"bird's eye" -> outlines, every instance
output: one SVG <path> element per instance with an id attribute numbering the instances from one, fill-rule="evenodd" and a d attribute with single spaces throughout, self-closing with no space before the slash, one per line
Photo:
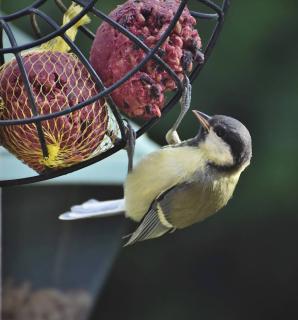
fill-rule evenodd
<path id="1" fill-rule="evenodd" d="M 214 128 L 214 130 L 217 135 L 217 136 L 222 137 L 224 137 L 226 135 L 226 131 L 223 127 L 219 126 L 218 126 Z"/>

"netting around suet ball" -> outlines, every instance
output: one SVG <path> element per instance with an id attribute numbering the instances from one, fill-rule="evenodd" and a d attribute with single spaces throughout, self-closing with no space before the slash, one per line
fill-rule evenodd
<path id="1" fill-rule="evenodd" d="M 77 111 L 42 122 L 42 127 L 48 151 L 48 157 L 44 159 L 35 123 L 15 126 L 7 126 L 1 127 L 1 138 L 3 146 L 31 167 L 38 172 L 42 172 L 45 166 L 52 168 L 66 167 L 88 159 L 97 148 L 106 133 L 108 121 L 108 107 L 103 98 Z M 43 51 L 26 54 L 23 58 L 24 65 L 30 82 L 38 110 L 38 114 L 43 115 L 63 110 L 88 99 L 98 93 L 94 82 L 85 68 L 76 56 L 68 53 Z M 1 119 L 16 119 L 31 118 L 33 114 L 28 97 L 17 62 L 14 60 L 3 67 L 0 76 L 0 92 L 3 102 Z"/>
<path id="2" fill-rule="evenodd" d="M 36 123 L 0 127 L 1 142 L 4 147 L 29 166 L 41 174 L 47 167 L 57 169 L 71 166 L 87 159 L 100 151 L 99 147 L 107 132 L 109 117 L 108 106 L 105 99 L 100 99 L 76 111 L 41 122 L 41 129 L 44 137 L 48 155 L 45 156 L 41 146 Z M 57 38 L 43 45 L 40 49 L 28 51 L 22 55 L 23 65 L 28 78 L 38 115 L 46 115 L 68 109 L 95 96 L 99 91 L 89 72 L 75 54 L 67 52 L 69 48 L 61 38 Z M 13 59 L 2 67 L 0 72 L 1 120 L 32 118 L 35 114 L 29 96 L 28 90 L 24 82 L 24 78 L 17 61 Z M 72 5 L 65 15 L 64 23 L 68 22 L 72 16 L 81 10 L 79 6 Z M 85 16 L 75 27 L 89 22 L 89 18 Z M 68 37 L 75 38 L 76 29 L 68 30 Z"/>

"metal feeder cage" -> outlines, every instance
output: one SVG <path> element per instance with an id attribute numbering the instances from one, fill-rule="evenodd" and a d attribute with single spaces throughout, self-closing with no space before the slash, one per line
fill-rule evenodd
<path id="1" fill-rule="evenodd" d="M 0 181 L 0 186 L 9 186 L 26 184 L 51 179 L 78 170 L 110 156 L 127 145 L 127 120 L 123 120 L 122 116 L 110 96 L 113 92 L 151 60 L 161 66 L 175 82 L 176 90 L 168 97 L 160 118 L 156 118 L 143 122 L 136 134 L 137 138 L 144 134 L 177 104 L 183 92 L 183 84 L 177 75 L 162 59 L 158 54 L 158 50 L 174 28 L 185 6 L 188 5 L 190 12 L 198 21 L 207 20 L 210 27 L 210 36 L 204 38 L 202 53 L 206 56 L 203 64 L 194 64 L 191 72 L 188 76 L 192 84 L 206 63 L 216 43 L 224 22 L 224 16 L 229 6 L 229 0 L 212 1 L 208 0 L 182 0 L 169 26 L 154 47 L 149 48 L 144 42 L 118 23 L 114 21 L 100 9 L 100 0 L 72 0 L 84 9 L 66 24 L 61 26 L 44 10 L 43 6 L 51 3 L 55 10 L 65 12 L 68 7 L 61 1 L 35 0 L 32 5 L 11 14 L 0 16 L 0 66 L 7 62 L 6 55 L 14 57 L 20 71 L 33 116 L 29 118 L 0 119 L 0 126 L 23 126 L 27 124 L 34 124 L 38 137 L 41 151 L 44 158 L 48 157 L 48 148 L 43 129 L 46 121 L 72 114 L 101 99 L 106 99 L 118 132 L 117 138 L 106 150 L 83 161 L 62 169 L 45 168 L 41 173 L 32 176 Z M 38 197 L 34 186 L 27 188 L 6 188 L 3 206 L 3 254 L 3 312 L 7 319 L 14 319 L 11 312 L 17 313 L 19 319 L 98 319 L 97 314 L 91 315 L 110 269 L 121 245 L 124 225 L 120 218 L 85 220 L 74 223 L 61 223 L 55 214 L 63 209 L 65 205 L 71 205 L 73 198 L 80 200 L 90 196 L 86 188 L 80 189 L 75 186 L 39 187 Z M 96 85 L 98 93 L 89 99 L 56 112 L 44 114 L 39 113 L 23 59 L 25 50 L 35 48 L 58 36 L 62 37 L 73 53 L 85 67 Z M 78 45 L 66 35 L 66 31 L 87 14 L 95 21 L 99 19 L 108 23 L 126 36 L 145 52 L 144 59 L 119 80 L 108 87 L 105 86 Z M 31 32 L 37 36 L 35 40 L 20 44 L 12 28 L 13 24 L 24 18 L 31 22 Z M 102 186 L 101 197 L 118 197 L 121 193 L 121 187 Z M 92 42 L 95 35 L 87 26 L 81 26 L 79 37 Z M 52 31 L 44 35 L 41 31 L 40 25 L 47 25 Z M 200 8 L 200 12 L 191 10 L 191 6 Z M 4 38 L 10 45 L 3 46 Z M 22 201 L 14 201 L 22 197 Z"/>
<path id="2" fill-rule="evenodd" d="M 0 65 L 4 64 L 4 55 L 13 54 L 20 70 L 32 112 L 33 117 L 18 119 L 0 119 L 0 126 L 21 126 L 27 124 L 34 124 L 37 131 L 41 150 L 44 158 L 48 158 L 48 149 L 43 129 L 43 122 L 70 114 L 85 107 L 98 100 L 103 98 L 107 101 L 120 133 L 118 138 L 106 150 L 83 161 L 61 169 L 55 169 L 47 167 L 39 174 L 32 176 L 0 181 L 0 186 L 8 186 L 26 184 L 54 178 L 78 170 L 108 157 L 126 146 L 127 138 L 125 122 L 119 112 L 110 95 L 114 90 L 120 86 L 137 72 L 151 59 L 163 68 L 176 83 L 176 89 L 173 95 L 166 103 L 162 111 L 161 117 L 144 122 L 136 134 L 137 138 L 146 132 L 172 109 L 178 103 L 183 91 L 183 84 L 175 73 L 162 59 L 158 54 L 158 50 L 174 28 L 185 6 L 198 3 L 205 8 L 204 12 L 190 11 L 191 15 L 198 20 L 212 20 L 213 28 L 209 39 L 204 39 L 204 47 L 202 51 L 205 58 L 203 64 L 195 63 L 189 76 L 190 82 L 193 83 L 206 63 L 216 43 L 224 22 L 224 16 L 229 6 L 229 0 L 224 0 L 220 3 L 208 0 L 181 1 L 180 5 L 168 27 L 154 47 L 150 48 L 140 39 L 120 24 L 113 20 L 100 9 L 100 2 L 96 0 L 74 0 L 73 2 L 81 6 L 83 10 L 66 24 L 61 27 L 41 8 L 48 0 L 37 0 L 32 5 L 13 13 L 0 17 L 1 26 Z M 96 86 L 99 93 L 86 100 L 62 110 L 45 114 L 39 114 L 37 106 L 23 61 L 22 55 L 24 51 L 40 45 L 58 36 L 61 36 L 88 71 Z M 66 35 L 66 31 L 82 18 L 86 13 L 94 19 L 101 19 L 106 22 L 125 35 L 146 53 L 144 59 L 117 81 L 108 87 L 106 87 L 76 43 Z M 35 40 L 21 45 L 17 43 L 16 38 L 11 28 L 11 24 L 24 17 L 30 19 L 32 30 L 36 36 Z M 80 26 L 81 35 L 92 41 L 95 35 L 88 27 Z M 37 19 L 54 30 L 46 35 L 41 34 Z M 55 0 L 57 10 L 66 11 L 66 5 L 59 0 Z M 3 39 L 4 33 L 8 39 L 11 46 L 3 47 Z"/>

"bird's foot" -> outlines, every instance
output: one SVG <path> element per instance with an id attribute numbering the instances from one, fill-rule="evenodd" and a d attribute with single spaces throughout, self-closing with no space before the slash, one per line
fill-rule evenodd
<path id="1" fill-rule="evenodd" d="M 170 145 L 177 144 L 181 143 L 181 141 L 177 131 L 172 129 L 170 129 L 167 133 L 165 138 L 166 138 L 167 143 Z"/>
<path id="2" fill-rule="evenodd" d="M 191 99 L 191 85 L 190 81 L 186 75 L 185 74 L 184 83 L 184 88 L 180 103 L 181 103 L 181 110 L 179 115 L 176 121 L 172 127 L 167 133 L 165 138 L 168 144 L 177 144 L 181 142 L 181 141 L 177 132 L 177 130 L 186 114 L 190 107 Z"/>
<path id="3" fill-rule="evenodd" d="M 125 120 L 127 125 L 126 126 L 126 143 L 125 150 L 127 151 L 128 159 L 128 172 L 132 171 L 133 167 L 133 160 L 135 148 L 136 138 L 136 133 L 134 129 L 132 127 L 130 123 L 126 120 Z"/>

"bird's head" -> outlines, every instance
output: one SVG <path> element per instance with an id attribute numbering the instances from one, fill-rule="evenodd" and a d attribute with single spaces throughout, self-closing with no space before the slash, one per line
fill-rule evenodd
<path id="1" fill-rule="evenodd" d="M 252 147 L 250 134 L 246 127 L 239 121 L 231 117 L 220 115 L 209 116 L 199 111 L 193 110 L 193 112 L 201 125 L 200 131 L 195 139 L 197 142 L 209 165 L 224 171 L 244 169 L 249 164 L 252 154 Z"/>

